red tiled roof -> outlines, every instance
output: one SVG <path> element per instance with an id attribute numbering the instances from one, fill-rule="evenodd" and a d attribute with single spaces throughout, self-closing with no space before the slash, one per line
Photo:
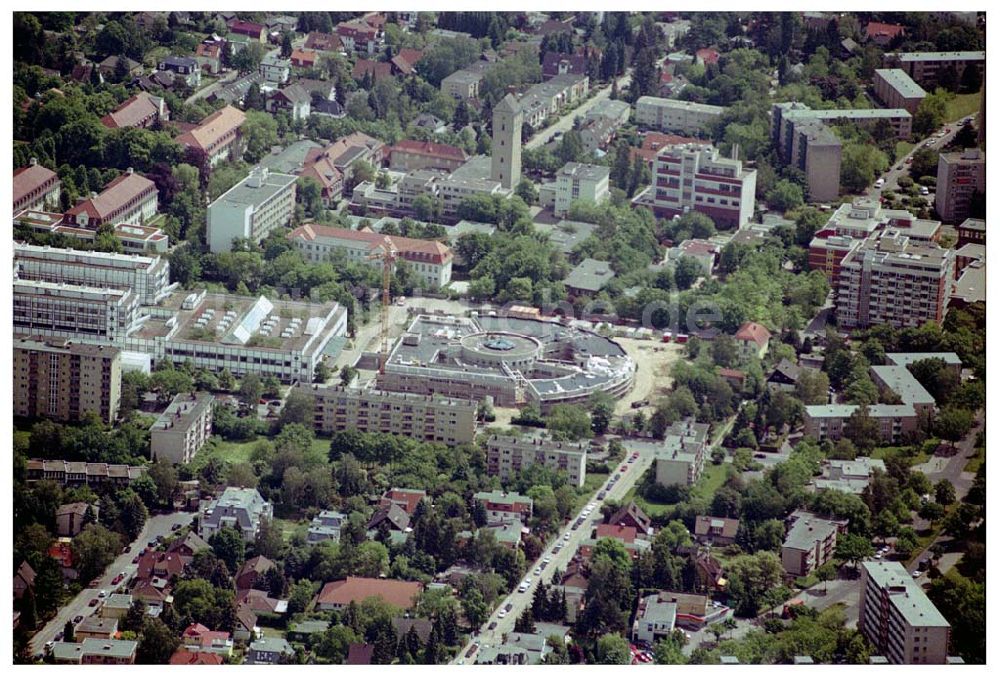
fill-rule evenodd
<path id="1" fill-rule="evenodd" d="M 350 643 L 349 650 L 346 662 L 349 665 L 370 665 L 374 654 L 374 645 L 357 643 Z"/>
<path id="2" fill-rule="evenodd" d="M 392 76 L 390 63 L 382 62 L 378 62 L 366 59 L 359 59 L 356 63 L 352 71 L 352 78 L 356 80 L 362 79 L 366 74 L 371 73 L 373 80 L 377 80 Z"/>
<path id="3" fill-rule="evenodd" d="M 330 34 L 318 32 L 310 32 L 307 37 L 304 46 L 307 49 L 322 51 L 340 51 L 343 47 L 339 36 L 335 34 Z"/>
<path id="4" fill-rule="evenodd" d="M 100 194 L 85 201 L 67 211 L 67 215 L 74 216 L 85 212 L 91 218 L 104 218 L 133 199 L 138 197 L 151 188 L 155 189 L 155 184 L 150 180 L 136 173 L 124 173 L 110 183 Z"/>
<path id="5" fill-rule="evenodd" d="M 196 56 L 211 58 L 217 58 L 221 56 L 221 49 L 222 45 L 219 43 L 214 43 L 210 44 L 200 43 L 196 49 Z"/>
<path id="6" fill-rule="evenodd" d="M 465 151 L 460 148 L 454 146 L 426 141 L 410 140 L 401 140 L 393 146 L 389 148 L 389 155 L 396 151 L 433 157 L 437 157 L 459 161 L 465 161 L 467 158 Z"/>
<path id="7" fill-rule="evenodd" d="M 758 347 L 762 347 L 767 343 L 771 336 L 770 332 L 766 328 L 759 324 L 754 322 L 745 322 L 735 334 L 735 339 L 742 341 L 753 341 Z"/>
<path id="8" fill-rule="evenodd" d="M 437 264 L 443 264 L 453 256 L 449 247 L 436 241 L 384 235 L 371 231 L 359 231 L 310 223 L 300 226 L 288 234 L 290 240 L 300 239 L 310 241 L 320 238 L 330 238 L 366 242 L 371 250 L 384 244 L 387 237 L 401 256 L 406 259 Z"/>
<path id="9" fill-rule="evenodd" d="M 360 602 L 369 597 L 379 596 L 387 603 L 402 609 L 411 609 L 422 589 L 420 582 L 358 577 L 349 577 L 344 580 L 329 582 L 324 585 L 319 594 L 317 604 L 348 605 L 351 601 Z"/>
<path id="10" fill-rule="evenodd" d="M 636 537 L 637 531 L 635 527 L 622 525 L 610 524 L 602 524 L 597 525 L 595 534 L 595 538 L 598 539 L 609 537 L 615 538 L 625 543 L 633 543 Z"/>
<path id="11" fill-rule="evenodd" d="M 701 515 L 696 517 L 695 524 L 695 534 L 700 536 L 708 534 L 713 522 L 717 521 L 722 523 L 722 531 L 720 535 L 731 538 L 735 538 L 739 527 L 739 520 L 737 519 Z"/>
<path id="12" fill-rule="evenodd" d="M 730 368 L 720 368 L 718 371 L 718 375 L 726 378 L 730 378 L 742 380 L 745 379 L 745 373 L 739 370 Z"/>
<path id="13" fill-rule="evenodd" d="M 408 515 L 412 515 L 420 501 L 427 496 L 423 490 L 413 490 L 389 489 L 382 497 L 381 504 L 392 503 L 397 503 Z"/>
<path id="14" fill-rule="evenodd" d="M 36 165 L 18 168 L 13 173 L 13 202 L 17 202 L 22 199 L 27 195 L 53 179 L 57 178 L 57 174 L 49 169 L 37 163 Z"/>
<path id="15" fill-rule="evenodd" d="M 696 58 L 707 64 L 713 64 L 719 62 L 719 53 L 717 50 L 710 48 L 703 48 L 696 51 Z"/>
<path id="16" fill-rule="evenodd" d="M 181 647 L 172 655 L 169 661 L 169 665 L 223 665 L 224 661 L 221 655 L 214 653 L 189 651 Z"/>
<path id="17" fill-rule="evenodd" d="M 425 53 L 421 50 L 410 48 L 401 48 L 396 57 L 404 60 L 412 66 L 416 65 Z"/>
<path id="18" fill-rule="evenodd" d="M 890 38 L 894 38 L 905 31 L 905 27 L 897 24 L 889 24 L 877 22 L 869 22 L 865 28 L 866 37 L 870 39 L 876 37 L 885 36 Z"/>
<path id="19" fill-rule="evenodd" d="M 244 123 L 246 116 L 242 111 L 232 106 L 228 105 L 223 108 L 209 115 L 196 127 L 180 135 L 175 139 L 177 143 L 187 146 L 191 146 L 203 150 L 207 150 L 227 134 L 240 127 Z"/>
<path id="20" fill-rule="evenodd" d="M 338 24 L 336 28 L 338 35 L 351 36 L 365 36 L 370 38 L 374 38 L 378 32 L 377 28 L 362 20 L 353 20 Z"/>
<path id="21" fill-rule="evenodd" d="M 158 106 L 154 103 L 151 95 L 145 92 L 140 92 L 125 101 L 113 111 L 101 119 L 101 123 L 106 127 L 114 129 L 118 128 L 137 127 L 151 115 L 156 115 L 159 110 Z"/>
<path id="22" fill-rule="evenodd" d="M 233 19 L 229 22 L 228 26 L 231 32 L 256 37 L 259 39 L 261 32 L 266 32 L 266 27 L 260 24 Z"/>
<path id="23" fill-rule="evenodd" d="M 343 174 L 341 170 L 336 167 L 328 157 L 323 156 L 306 165 L 299 174 L 300 177 L 310 177 L 318 181 L 325 191 L 333 190 L 339 182 L 342 184 Z"/>
<path id="24" fill-rule="evenodd" d="M 306 50 L 294 49 L 291 54 L 290 59 L 293 65 L 302 64 L 315 64 L 318 58 L 317 52 L 310 50 Z"/>
<path id="25" fill-rule="evenodd" d="M 683 241 L 678 247 L 687 255 L 711 255 L 718 254 L 720 250 L 719 246 L 704 240 L 694 239 Z"/>

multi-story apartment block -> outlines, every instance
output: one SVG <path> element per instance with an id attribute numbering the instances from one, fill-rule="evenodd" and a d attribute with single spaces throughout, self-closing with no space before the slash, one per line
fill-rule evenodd
<path id="1" fill-rule="evenodd" d="M 151 451 L 151 459 L 176 464 L 188 464 L 211 436 L 214 401 L 214 397 L 206 392 L 178 394 L 160 415 L 150 429 Z"/>
<path id="2" fill-rule="evenodd" d="M 691 417 L 673 424 L 667 429 L 663 443 L 656 449 L 654 457 L 656 482 L 663 486 L 695 484 L 700 476 L 704 465 L 704 455 L 708 437 L 709 425 L 695 422 Z"/>
<path id="3" fill-rule="evenodd" d="M 236 527 L 237 523 L 244 539 L 249 542 L 254 541 L 259 530 L 261 522 L 271 520 L 273 511 L 271 504 L 264 500 L 255 488 L 228 487 L 219 498 L 202 504 L 199 515 L 198 534 L 206 541 L 215 533 L 226 527 Z"/>
<path id="4" fill-rule="evenodd" d="M 860 600 L 858 629 L 878 651 L 894 665 L 923 664 L 943 664 L 947 662 L 950 637 L 950 625 L 901 563 L 882 560 L 861 562 Z"/>
<path id="5" fill-rule="evenodd" d="M 635 120 L 638 126 L 665 132 L 676 133 L 693 136 L 707 135 L 709 126 L 719 119 L 726 109 L 725 107 L 703 104 L 694 102 L 648 96 L 643 96 L 636 101 Z"/>
<path id="6" fill-rule="evenodd" d="M 383 235 L 369 230 L 362 231 L 312 224 L 299 226 L 287 236 L 302 252 L 306 260 L 317 262 L 328 261 L 333 251 L 343 251 L 351 261 L 360 262 L 381 266 L 381 259 L 369 258 L 388 242 L 395 248 L 399 258 L 407 262 L 415 273 L 431 288 L 443 287 L 450 283 L 453 257 L 451 250 L 443 244 L 435 241 Z"/>
<path id="7" fill-rule="evenodd" d="M 861 245 L 864 239 L 836 235 L 830 230 L 822 230 L 814 236 L 810 243 L 808 260 L 810 269 L 822 271 L 832 287 L 837 288 L 841 263 L 845 257 Z"/>
<path id="8" fill-rule="evenodd" d="M 561 217 L 567 214 L 572 203 L 579 201 L 586 201 L 595 204 L 601 204 L 609 199 L 609 167 L 569 162 L 557 172 L 555 184 L 555 200 L 554 211 L 555 215 Z"/>
<path id="9" fill-rule="evenodd" d="M 568 483 L 576 487 L 582 487 L 586 478 L 587 445 L 583 443 L 574 443 L 557 441 L 545 438 L 491 435 L 487 441 L 487 470 L 490 475 L 497 475 L 503 480 L 509 479 L 517 473 L 531 465 L 538 464 L 567 474 Z"/>
<path id="10" fill-rule="evenodd" d="M 985 153 L 978 149 L 970 149 L 962 152 L 940 153 L 938 167 L 935 200 L 935 207 L 943 222 L 960 222 L 972 215 L 971 209 L 976 193 L 984 193 L 986 189 L 986 162 Z"/>
<path id="11" fill-rule="evenodd" d="M 740 160 L 720 157 L 717 148 L 691 144 L 663 147 L 657 155 L 652 185 L 633 199 L 633 205 L 649 205 L 658 217 L 671 217 L 693 211 L 704 213 L 722 227 L 741 227 L 749 222 L 754 213 L 755 201 L 756 170 L 744 168 Z"/>
<path id="12" fill-rule="evenodd" d="M 463 165 L 468 159 L 464 150 L 455 146 L 425 141 L 407 140 L 402 140 L 388 149 L 390 169 L 403 172 L 421 169 L 437 169 L 447 171 L 451 171 Z"/>
<path id="13" fill-rule="evenodd" d="M 962 246 L 969 243 L 985 245 L 986 241 L 986 224 L 984 219 L 967 218 L 957 227 L 958 235 L 958 240 L 957 245 Z"/>
<path id="14" fill-rule="evenodd" d="M 498 524 L 503 522 L 516 521 L 527 523 L 533 512 L 533 500 L 529 497 L 523 496 L 516 492 L 509 492 L 493 491 L 491 492 L 478 492 L 473 497 L 474 502 L 482 503 L 487 514 L 487 520 L 489 524 Z"/>
<path id="15" fill-rule="evenodd" d="M 500 182 L 501 186 L 507 189 L 514 189 L 520 180 L 521 168 L 521 131 L 524 120 L 523 108 L 509 93 L 493 108 L 493 122 L 492 126 L 493 140 L 491 149 L 492 163 L 491 178 Z"/>
<path id="16" fill-rule="evenodd" d="M 314 397 L 314 428 L 317 433 L 328 434 L 352 429 L 367 432 L 391 433 L 430 442 L 439 442 L 451 446 L 470 443 L 474 441 L 477 402 L 437 396 L 331 386 L 314 385 L 302 388 Z"/>
<path id="17" fill-rule="evenodd" d="M 111 129 L 128 128 L 148 128 L 157 123 L 169 120 L 169 110 L 163 98 L 154 96 L 146 92 L 139 92 L 122 103 L 110 113 L 101 119 L 101 123 L 106 127 Z"/>
<path id="18" fill-rule="evenodd" d="M 168 258 L 55 248 L 15 243 L 14 250 L 14 261 L 18 279 L 124 290 L 131 290 L 143 305 L 155 305 L 173 289 L 169 280 L 169 263 Z"/>
<path id="19" fill-rule="evenodd" d="M 222 161 L 237 157 L 240 153 L 240 129 L 246 118 L 244 112 L 228 104 L 223 108 L 209 115 L 196 127 L 176 137 L 175 141 L 188 149 L 204 153 L 206 165 L 210 168 Z"/>
<path id="20" fill-rule="evenodd" d="M 804 435 L 821 440 L 829 439 L 834 442 L 842 437 L 851 417 L 858 409 L 858 405 L 844 404 L 831 404 L 827 405 L 807 405 L 804 411 Z M 919 421 L 917 413 L 911 405 L 875 404 L 867 407 L 868 414 L 878 425 L 878 433 L 880 441 L 887 444 L 894 444 L 900 442 L 909 434 L 917 430 Z"/>
<path id="21" fill-rule="evenodd" d="M 23 210 L 48 209 L 54 209 L 58 207 L 60 200 L 61 181 L 56 173 L 37 163 L 37 159 L 32 158 L 28 166 L 16 169 L 13 173 L 13 213 L 17 213 Z"/>
<path id="22" fill-rule="evenodd" d="M 876 69 L 873 79 L 875 94 L 886 107 L 906 109 L 911 115 L 915 115 L 920 104 L 926 96 L 926 91 L 909 76 L 904 70 L 896 68 Z"/>
<path id="23" fill-rule="evenodd" d="M 803 510 L 795 510 L 786 521 L 786 537 L 781 549 L 782 566 L 788 575 L 798 577 L 808 575 L 833 558 L 836 546 L 837 535 L 846 532 L 848 522 L 844 520 L 834 520 Z"/>
<path id="24" fill-rule="evenodd" d="M 118 413 L 121 391 L 121 351 L 114 347 L 75 343 L 65 340 L 14 336 L 13 390 L 13 407 L 15 416 L 35 418 L 41 417 L 64 421 L 80 421 L 86 412 L 95 412 L 104 423 L 113 423 Z"/>
<path id="25" fill-rule="evenodd" d="M 838 136 L 825 124 L 818 120 L 804 120 L 790 124 L 792 139 L 788 146 L 786 163 L 797 168 L 805 173 L 807 181 L 807 197 L 809 201 L 816 202 L 834 201 L 838 198 L 840 189 L 840 170 L 842 155 L 842 144 Z"/>
<path id="26" fill-rule="evenodd" d="M 69 462 L 61 460 L 44 460 L 35 458 L 27 461 L 26 478 L 28 482 L 44 480 L 70 487 L 107 484 L 124 487 L 138 479 L 146 472 L 146 466 L 130 466 L 119 464 L 76 462 Z"/>
<path id="27" fill-rule="evenodd" d="M 234 239 L 245 238 L 257 243 L 266 238 L 271 231 L 290 224 L 295 211 L 296 176 L 279 173 L 272 173 L 265 167 L 258 166 L 252 169 L 248 177 L 238 183 L 209 205 L 207 223 L 207 237 L 210 250 L 217 253 L 231 251 Z"/>
<path id="28" fill-rule="evenodd" d="M 941 323 L 944 318 L 953 278 L 954 251 L 942 248 L 934 243 L 914 242 L 899 230 L 888 230 L 880 236 L 866 240 L 842 260 L 838 282 L 836 304 L 837 322 L 841 329 L 863 328 L 885 323 L 898 327 L 918 327 L 929 321 Z"/>
<path id="29" fill-rule="evenodd" d="M 792 139 L 791 126 L 809 120 L 825 123 L 852 123 L 866 127 L 873 126 L 883 120 L 887 121 L 898 139 L 905 140 L 910 137 L 912 130 L 912 114 L 903 108 L 839 109 L 830 109 L 814 110 L 799 102 L 788 102 L 772 105 L 771 135 L 779 148 L 779 155 L 786 157 L 790 151 L 788 147 Z"/>
<path id="30" fill-rule="evenodd" d="M 135 319 L 139 304 L 137 295 L 129 290 L 90 287 L 40 281 L 15 280 L 13 284 L 14 333 L 52 337 L 63 337 L 98 343 L 115 343 L 125 338 L 135 327 Z"/>
<path id="31" fill-rule="evenodd" d="M 555 76 L 547 81 L 536 84 L 529 88 L 517 102 L 523 117 L 523 123 L 537 129 L 550 117 L 559 113 L 565 106 L 574 104 L 587 96 L 589 91 L 589 77 L 585 75 L 567 73 Z"/>
<path id="32" fill-rule="evenodd" d="M 901 68 L 908 76 L 921 85 L 933 89 L 939 84 L 942 72 L 946 69 L 952 68 L 957 81 L 961 81 L 966 68 L 971 67 L 976 68 L 981 75 L 985 68 L 986 57 L 984 51 L 957 51 L 953 52 L 915 52 L 886 54 L 883 58 L 884 67 Z"/>
<path id="33" fill-rule="evenodd" d="M 154 182 L 136 173 L 130 167 L 126 172 L 109 183 L 101 193 L 83 201 L 67 211 L 64 217 L 67 224 L 97 230 L 102 224 L 115 225 L 124 223 L 142 225 L 156 215 L 158 203 L 158 191 Z"/>
<path id="34" fill-rule="evenodd" d="M 473 99 L 478 98 L 480 83 L 483 78 L 483 73 L 466 69 L 461 69 L 444 78 L 441 82 L 440 88 L 443 93 L 458 100 Z"/>

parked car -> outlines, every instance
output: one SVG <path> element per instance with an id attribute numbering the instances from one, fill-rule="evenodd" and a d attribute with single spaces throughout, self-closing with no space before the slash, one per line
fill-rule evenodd
<path id="1" fill-rule="evenodd" d="M 567 542 L 570 538 L 570 533 L 568 532 L 564 535 L 563 539 Z"/>
<path id="2" fill-rule="evenodd" d="M 620 470 L 620 472 L 624 473 L 625 472 L 628 470 L 628 465 L 623 465 Z"/>
<path id="3" fill-rule="evenodd" d="M 497 623 L 496 621 L 492 621 L 489 625 L 488 628 L 489 630 L 493 630 L 497 627 Z"/>
<path id="4" fill-rule="evenodd" d="M 172 531 L 176 531 L 182 527 L 183 525 L 180 523 L 176 523 L 172 525 L 171 530 Z"/>
<path id="5" fill-rule="evenodd" d="M 139 562 L 140 556 L 135 556 L 131 561 L 132 564 L 138 564 Z"/>
<path id="6" fill-rule="evenodd" d="M 923 570 L 917 569 L 912 572 L 912 577 L 914 578 L 918 578 L 923 574 Z"/>
<path id="7" fill-rule="evenodd" d="M 99 598 L 104 598 L 107 596 L 107 592 L 105 590 L 101 590 L 98 595 Z"/>
<path id="8" fill-rule="evenodd" d="M 504 610 L 510 611 L 514 608 L 513 607 L 512 603 L 509 602 L 504 608 L 506 609 Z"/>
<path id="9" fill-rule="evenodd" d="M 73 623 L 76 624 L 80 623 L 85 618 L 81 615 L 78 615 L 73 618 Z"/>
<path id="10" fill-rule="evenodd" d="M 93 607 L 97 606 L 99 602 L 99 598 L 92 598 L 88 604 L 88 606 Z"/>
<path id="11" fill-rule="evenodd" d="M 132 546 L 128 545 L 123 549 L 123 553 L 127 553 L 131 552 L 131 547 Z"/>

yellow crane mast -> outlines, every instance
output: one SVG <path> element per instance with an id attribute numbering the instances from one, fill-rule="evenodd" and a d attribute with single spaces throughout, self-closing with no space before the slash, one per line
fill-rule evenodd
<path id="1" fill-rule="evenodd" d="M 386 363 L 388 359 L 390 347 L 389 342 L 389 318 L 388 313 L 391 302 L 390 286 L 393 272 L 398 254 L 398 250 L 392 242 L 390 237 L 386 236 L 374 252 L 366 257 L 370 260 L 382 260 L 382 299 L 381 310 L 379 373 L 384 374 Z"/>

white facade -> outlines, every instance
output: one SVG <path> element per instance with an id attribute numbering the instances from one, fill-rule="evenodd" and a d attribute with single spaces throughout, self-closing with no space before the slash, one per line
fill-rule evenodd
<path id="1" fill-rule="evenodd" d="M 557 175 L 556 182 L 554 212 L 557 217 L 565 216 L 569 211 L 571 204 L 577 201 L 588 201 L 598 205 L 609 199 L 609 171 L 608 167 L 571 162 L 565 165 Z"/>
<path id="2" fill-rule="evenodd" d="M 269 521 L 272 517 L 272 506 L 264 500 L 256 489 L 246 488 L 228 487 L 218 499 L 203 504 L 199 513 L 198 530 L 199 536 L 206 540 L 223 528 L 239 528 L 245 541 L 250 542 L 254 541 L 262 521 Z"/>
<path id="3" fill-rule="evenodd" d="M 726 109 L 725 107 L 647 96 L 637 99 L 635 118 L 637 125 L 665 132 L 670 132 L 693 136 L 706 134 L 708 125 L 719 119 Z"/>
<path id="4" fill-rule="evenodd" d="M 210 250 L 215 253 L 231 251 L 234 238 L 248 238 L 259 244 L 272 230 L 289 224 L 294 214 L 295 206 L 296 176 L 269 172 L 266 167 L 254 167 L 249 176 L 215 200 L 208 208 L 207 236 Z"/>
<path id="5" fill-rule="evenodd" d="M 583 442 L 579 444 L 555 441 L 545 438 L 521 438 L 513 436 L 493 435 L 487 442 L 487 470 L 490 475 L 499 475 L 502 479 L 506 479 L 533 464 L 539 464 L 555 470 L 567 472 L 568 484 L 578 487 L 584 486 L 586 474 L 587 446 Z"/>

